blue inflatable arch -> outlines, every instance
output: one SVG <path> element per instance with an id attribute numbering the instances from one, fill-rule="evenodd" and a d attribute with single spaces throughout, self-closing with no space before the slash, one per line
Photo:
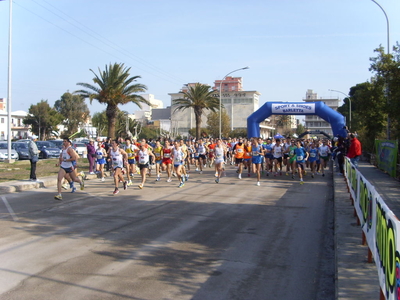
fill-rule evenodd
<path id="1" fill-rule="evenodd" d="M 263 121 L 270 116 L 274 114 L 277 115 L 317 115 L 330 124 L 334 135 L 335 136 L 347 137 L 347 132 L 345 128 L 345 117 L 331 108 L 321 101 L 317 101 L 315 102 L 300 103 L 296 102 L 268 102 L 248 117 L 247 122 L 247 134 L 248 138 L 260 136 L 260 130 L 259 123 Z"/>

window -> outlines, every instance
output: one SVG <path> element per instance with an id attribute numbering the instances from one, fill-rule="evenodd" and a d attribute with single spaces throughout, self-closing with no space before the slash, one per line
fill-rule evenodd
<path id="1" fill-rule="evenodd" d="M 3 119 L 5 118 L 1 118 L 1 123 L 3 124 L 5 120 Z"/>

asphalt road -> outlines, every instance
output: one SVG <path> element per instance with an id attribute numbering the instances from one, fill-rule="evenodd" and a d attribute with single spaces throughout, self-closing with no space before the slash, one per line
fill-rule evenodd
<path id="1" fill-rule="evenodd" d="M 333 226 L 333 199 L 331 175 L 312 179 L 308 174 L 303 185 L 287 176 L 264 177 L 259 188 L 254 177 L 237 179 L 235 170 L 229 165 L 226 176 L 216 185 L 211 169 L 200 175 L 193 173 L 183 188 L 177 189 L 177 180 L 167 184 L 165 177 L 157 183 L 151 177 L 143 190 L 133 186 L 113 197 L 111 179 L 87 181 L 86 190 L 73 193 L 64 193 L 62 202 L 54 200 L 55 188 L 2 195 L 0 203 L 0 299 L 222 299 L 335 299 L 335 276 Z"/>

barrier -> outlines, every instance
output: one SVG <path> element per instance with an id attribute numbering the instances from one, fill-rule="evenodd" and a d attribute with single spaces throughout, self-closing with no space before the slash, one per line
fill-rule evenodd
<path id="1" fill-rule="evenodd" d="M 389 208 L 375 189 L 346 157 L 345 166 L 345 176 L 351 198 L 354 204 L 354 208 L 362 230 L 363 237 L 369 249 L 368 257 L 371 262 L 373 257 L 377 268 L 381 293 L 381 299 L 385 299 L 392 300 L 400 298 L 400 244 L 396 243 L 400 240 L 399 232 L 400 228 L 400 222 L 394 214 Z"/>

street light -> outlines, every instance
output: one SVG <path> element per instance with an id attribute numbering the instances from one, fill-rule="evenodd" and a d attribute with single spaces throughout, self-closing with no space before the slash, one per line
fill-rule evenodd
<path id="1" fill-rule="evenodd" d="M 220 83 L 219 92 L 220 111 L 219 118 L 219 137 L 221 140 L 222 122 L 222 84 L 224 80 L 225 80 L 227 76 L 235 72 L 242 70 L 249 69 L 249 67 L 248 66 L 243 68 L 237 69 L 228 73 L 228 74 L 224 76 Z"/>
<path id="2" fill-rule="evenodd" d="M 389 41 L 390 37 L 389 32 L 389 20 L 387 15 L 385 11 L 379 3 L 374 0 L 370 0 L 373 2 L 381 9 L 385 16 L 387 25 L 387 54 L 389 54 Z M 390 119 L 389 114 L 388 112 L 387 123 L 387 139 L 390 140 Z M 389 91 L 388 82 L 388 78 L 386 78 L 386 91 L 387 103 L 389 103 Z"/>
<path id="3" fill-rule="evenodd" d="M 337 90 L 329 89 L 329 91 L 337 92 L 342 94 L 346 96 L 349 101 L 349 131 L 351 128 L 351 97 L 348 95 L 342 92 Z"/>

